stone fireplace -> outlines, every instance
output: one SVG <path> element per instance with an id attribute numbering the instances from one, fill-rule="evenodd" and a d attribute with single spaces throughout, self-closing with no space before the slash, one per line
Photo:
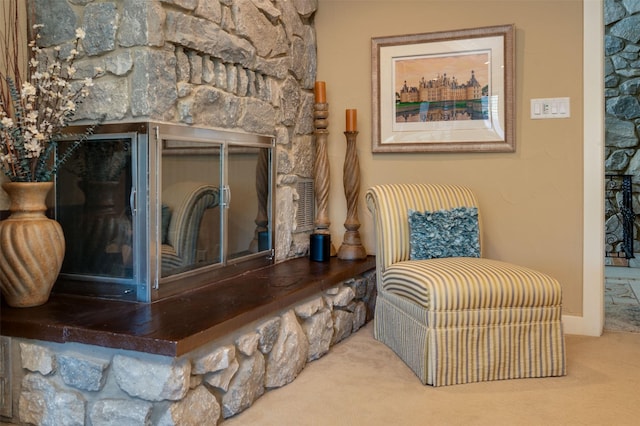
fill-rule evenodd
<path id="1" fill-rule="evenodd" d="M 34 424 L 217 424 L 251 406 L 265 391 L 291 383 L 307 364 L 320 357 L 372 318 L 376 295 L 374 260 L 310 262 L 304 257 L 308 249 L 310 226 L 297 227 L 297 221 L 309 224 L 298 212 L 312 211 L 296 188 L 307 189 L 314 167 L 313 89 L 316 71 L 316 45 L 313 19 L 317 0 L 27 0 L 30 21 L 44 24 L 42 46 L 68 49 L 77 27 L 86 31 L 76 75 L 83 79 L 100 70 L 91 94 L 75 115 L 80 125 L 104 117 L 107 124 L 153 121 L 275 137 L 275 193 L 274 242 L 276 265 L 226 280 L 220 287 L 210 286 L 147 304 L 56 295 L 46 305 L 27 311 L 3 306 L 0 367 L 0 420 Z M 266 288 L 264 295 L 255 289 Z"/>
<path id="2" fill-rule="evenodd" d="M 76 62 L 77 78 L 92 76 L 99 69 L 91 95 L 80 107 L 76 115 L 77 120 L 92 122 L 104 116 L 106 124 L 148 120 L 275 136 L 276 189 L 275 246 L 275 262 L 306 254 L 308 247 L 308 228 L 298 233 L 295 220 L 299 199 L 297 192 L 298 182 L 313 177 L 313 88 L 316 71 L 316 47 L 313 20 L 316 4 L 313 0 L 279 1 L 255 0 L 114 0 L 110 1 L 70 0 L 51 2 L 47 0 L 29 0 L 29 20 L 44 24 L 41 42 L 43 46 L 68 49 L 77 27 L 86 31 L 80 59 Z"/>

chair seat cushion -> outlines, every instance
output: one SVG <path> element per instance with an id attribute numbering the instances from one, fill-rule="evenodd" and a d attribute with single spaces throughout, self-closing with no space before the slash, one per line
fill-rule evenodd
<path id="1" fill-rule="evenodd" d="M 380 284 L 385 291 L 404 297 L 430 310 L 439 311 L 487 308 L 560 306 L 562 298 L 559 281 L 543 273 L 525 267 L 491 259 L 466 257 L 445 258 L 405 261 L 390 265 L 382 274 Z"/>

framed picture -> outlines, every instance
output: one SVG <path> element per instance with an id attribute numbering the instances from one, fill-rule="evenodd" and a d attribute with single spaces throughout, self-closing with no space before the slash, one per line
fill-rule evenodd
<path id="1" fill-rule="evenodd" d="M 372 38 L 372 152 L 515 152 L 514 47 L 514 25 L 499 26 L 441 32 Z"/>

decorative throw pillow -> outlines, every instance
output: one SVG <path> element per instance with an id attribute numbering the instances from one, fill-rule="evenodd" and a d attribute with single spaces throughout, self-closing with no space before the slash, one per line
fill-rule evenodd
<path id="1" fill-rule="evenodd" d="M 409 209 L 410 251 L 410 260 L 451 257 L 480 257 L 478 215 L 477 208 L 460 207 L 446 210 L 419 212 Z"/>

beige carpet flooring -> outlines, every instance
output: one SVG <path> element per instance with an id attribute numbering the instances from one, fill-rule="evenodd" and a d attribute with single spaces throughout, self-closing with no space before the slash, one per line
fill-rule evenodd
<path id="1" fill-rule="evenodd" d="M 640 425 L 640 333 L 606 331 L 602 337 L 566 336 L 568 376 L 554 378 L 507 380 L 435 388 L 422 385 L 417 378 L 391 350 L 372 338 L 372 322 L 353 335 L 336 345 L 322 358 L 309 364 L 294 381 L 285 387 L 268 391 L 247 410 L 223 422 L 222 426 L 257 425 L 264 426 L 387 425 Z"/>

